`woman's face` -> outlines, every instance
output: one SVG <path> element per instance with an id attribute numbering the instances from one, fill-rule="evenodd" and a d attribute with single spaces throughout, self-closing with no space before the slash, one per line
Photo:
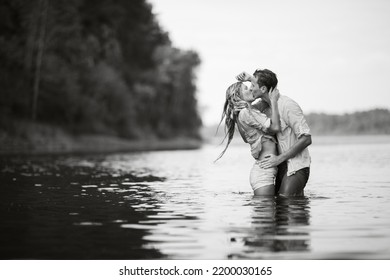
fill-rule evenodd
<path id="1" fill-rule="evenodd" d="M 251 89 L 249 88 L 244 84 L 242 84 L 241 87 L 240 95 L 241 99 L 242 99 L 248 102 L 253 102 L 255 99 L 253 95 L 253 93 Z"/>

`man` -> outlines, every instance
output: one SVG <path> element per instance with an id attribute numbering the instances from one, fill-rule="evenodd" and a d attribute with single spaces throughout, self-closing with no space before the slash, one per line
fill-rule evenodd
<path id="1" fill-rule="evenodd" d="M 300 107 L 297 103 L 287 96 L 280 95 L 278 103 L 281 125 L 281 130 L 277 134 L 279 155 L 270 155 L 260 161 L 260 167 L 265 168 L 278 167 L 278 172 L 275 184 L 276 193 L 285 196 L 302 196 L 310 173 L 310 155 L 307 147 L 312 143 L 310 130 Z M 254 72 L 253 76 L 243 72 L 236 77 L 240 81 L 250 81 L 252 85 L 251 88 L 251 96 L 246 99 L 253 99 L 261 98 L 263 101 L 253 105 L 263 112 L 269 106 L 268 99 L 268 93 L 271 89 L 276 87 L 278 82 L 276 75 L 271 71 L 267 69 L 263 70 L 259 69 Z"/>

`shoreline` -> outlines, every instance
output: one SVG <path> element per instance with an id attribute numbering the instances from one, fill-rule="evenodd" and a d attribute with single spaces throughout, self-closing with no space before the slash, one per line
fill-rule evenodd
<path id="1" fill-rule="evenodd" d="M 35 155 L 53 155 L 76 154 L 101 154 L 149 151 L 174 150 L 189 150 L 198 149 L 207 144 L 219 145 L 223 139 L 223 135 L 211 136 L 203 131 L 201 139 L 180 136 L 169 139 L 158 139 L 154 137 L 134 140 L 122 138 L 117 136 L 101 134 L 85 134 L 75 135 L 59 127 L 40 123 L 36 123 L 16 121 L 6 126 L 0 127 L 0 156 Z M 344 143 L 356 144 L 377 143 L 389 143 L 390 139 L 390 134 L 362 134 L 360 135 L 313 135 L 313 146 L 322 145 L 336 145 Z M 232 145 L 242 144 L 242 139 L 237 136 L 232 141 Z"/>
<path id="2" fill-rule="evenodd" d="M 185 150 L 198 149 L 203 145 L 201 140 L 185 138 L 178 138 L 166 140 L 128 140 L 110 136 L 94 135 L 85 135 L 81 136 L 72 136 L 70 142 L 68 138 L 66 141 L 48 141 L 43 145 L 38 145 L 35 143 L 24 141 L 24 143 L 8 145 L 0 141 L 0 156 L 47 155 L 80 154 L 100 154 L 117 153 L 121 152 L 125 153 L 147 151 L 176 150 Z"/>
<path id="3" fill-rule="evenodd" d="M 373 134 L 351 135 L 319 135 L 313 134 L 312 137 L 313 144 L 312 142 L 311 146 L 332 145 L 338 145 L 347 143 L 350 144 L 375 144 L 390 143 L 390 134 Z M 205 140 L 204 144 L 219 145 L 224 137 L 213 137 Z M 235 135 L 230 145 L 248 145 L 244 143 L 239 135 Z M 222 145 L 226 144 L 226 141 L 225 141 Z"/>
<path id="4" fill-rule="evenodd" d="M 51 155 L 74 154 L 98 154 L 124 152 L 156 151 L 159 150 L 182 150 L 198 149 L 202 146 L 203 141 L 199 139 L 186 137 L 177 137 L 165 140 L 153 138 L 132 140 L 109 135 L 93 134 L 73 135 L 60 128 L 46 125 L 38 124 L 34 125 L 28 124 L 23 124 L 14 130 L 0 129 L 0 156 L 35 155 Z"/>

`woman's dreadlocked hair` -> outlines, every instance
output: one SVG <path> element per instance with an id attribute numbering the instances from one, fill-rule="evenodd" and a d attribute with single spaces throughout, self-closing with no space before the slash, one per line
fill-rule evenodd
<path id="1" fill-rule="evenodd" d="M 218 132 L 219 127 L 225 118 L 225 135 L 222 141 L 222 144 L 226 138 L 228 139 L 227 143 L 224 149 L 218 157 L 214 162 L 218 160 L 223 156 L 229 145 L 234 135 L 235 126 L 239 112 L 244 108 L 248 107 L 248 104 L 240 98 L 240 94 L 242 86 L 242 82 L 237 82 L 228 87 L 226 91 L 226 100 L 224 104 L 221 120 L 218 126 L 217 131 Z"/>

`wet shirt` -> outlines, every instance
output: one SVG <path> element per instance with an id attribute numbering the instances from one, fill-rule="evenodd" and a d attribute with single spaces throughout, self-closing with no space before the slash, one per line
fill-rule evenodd
<path id="1" fill-rule="evenodd" d="M 279 109 L 281 122 L 281 131 L 277 133 L 276 137 L 277 136 L 279 153 L 285 152 L 291 148 L 298 140 L 302 135 L 310 135 L 310 129 L 303 114 L 302 110 L 298 104 L 293 100 L 286 96 L 280 95 L 278 102 Z M 293 158 L 287 160 L 287 169 L 288 167 L 287 175 L 289 176 L 293 174 L 297 171 L 303 168 L 310 166 L 311 160 L 309 152 L 307 146 L 303 151 L 299 153 Z"/>
<path id="2" fill-rule="evenodd" d="M 266 134 L 271 124 L 271 120 L 266 115 L 255 109 L 245 108 L 240 111 L 238 118 L 238 124 L 240 132 L 246 142 L 250 144 L 251 149 L 251 153 L 254 158 L 257 159 L 259 155 L 262 148 L 261 141 L 264 136 L 273 139 L 273 137 Z"/>

